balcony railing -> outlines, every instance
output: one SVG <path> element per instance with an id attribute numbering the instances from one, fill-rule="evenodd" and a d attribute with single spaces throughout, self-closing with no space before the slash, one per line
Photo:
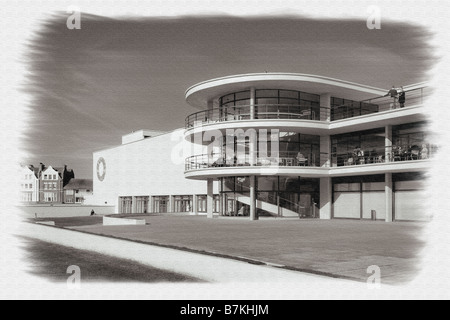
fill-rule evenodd
<path id="1" fill-rule="evenodd" d="M 381 96 L 356 102 L 356 101 L 338 106 L 334 106 L 331 110 L 331 121 L 340 120 L 354 117 L 376 113 L 384 111 L 417 105 L 422 104 L 426 93 L 426 87 L 409 90 L 405 90 L 405 102 L 400 104 L 398 96 L 394 98 L 389 96 Z"/>
<path id="2" fill-rule="evenodd" d="M 314 154 L 303 157 L 299 156 L 297 152 L 279 152 L 278 157 L 255 157 L 253 166 L 251 156 L 247 155 L 240 157 L 226 159 L 219 154 L 214 154 L 210 155 L 206 154 L 191 156 L 185 160 L 185 171 L 213 168 L 248 167 L 252 166 L 261 167 L 268 167 L 272 166 L 281 167 L 329 167 L 328 154 L 322 152 L 318 158 Z M 410 161 L 419 161 L 431 159 L 437 151 L 437 146 L 432 144 L 426 143 L 407 147 L 398 146 L 366 148 L 349 152 L 331 153 L 331 166 L 334 167 L 364 165 Z"/>
<path id="3" fill-rule="evenodd" d="M 185 128 L 188 129 L 202 125 L 230 121 L 241 121 L 257 119 L 277 119 L 300 120 L 333 121 L 371 114 L 394 109 L 422 104 L 428 90 L 426 86 L 417 89 L 405 90 L 405 103 L 399 102 L 398 97 L 382 96 L 377 97 L 360 101 L 353 101 L 350 103 L 339 105 L 334 105 L 331 109 L 327 107 L 281 104 L 257 104 L 253 106 L 248 105 L 230 106 L 205 110 L 189 115 L 185 120 Z M 255 109 L 252 117 L 251 108 Z"/>
<path id="4" fill-rule="evenodd" d="M 425 143 L 423 144 L 403 147 L 401 146 L 395 146 L 379 148 L 365 148 L 365 150 L 355 150 L 350 152 L 340 153 L 332 153 L 332 167 L 341 166 L 348 166 L 368 164 L 373 164 L 391 162 L 425 160 L 432 158 L 437 151 L 437 147 L 432 144 Z"/>
<path id="5" fill-rule="evenodd" d="M 190 115 L 186 118 L 185 123 L 186 130 L 187 129 L 207 124 L 229 121 L 242 121 L 254 119 L 287 119 L 310 120 L 318 120 L 326 118 L 329 108 L 314 106 L 287 105 L 285 104 L 258 104 L 253 106 L 247 105 L 210 109 L 198 112 Z M 254 116 L 251 115 L 251 110 L 254 106 Z"/>
<path id="6" fill-rule="evenodd" d="M 237 167 L 252 166 L 252 162 L 254 163 L 253 166 L 264 167 L 274 166 L 283 167 L 316 167 L 320 164 L 316 163 L 316 158 L 314 154 L 309 156 L 303 156 L 303 157 L 296 152 L 279 152 L 278 157 L 255 157 L 253 161 L 249 155 L 246 155 L 234 158 L 225 158 L 218 154 L 214 154 L 210 155 L 206 154 L 191 156 L 185 160 L 185 171 L 211 168 L 230 167 Z"/>

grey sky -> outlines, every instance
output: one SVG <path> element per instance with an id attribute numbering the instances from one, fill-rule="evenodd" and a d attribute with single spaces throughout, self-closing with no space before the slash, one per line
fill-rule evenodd
<path id="1" fill-rule="evenodd" d="M 427 42 L 433 35 L 416 26 L 384 22 L 381 30 L 368 30 L 365 20 L 312 20 L 296 16 L 285 16 L 252 18 L 220 17 L 135 18 L 113 19 L 95 16 L 81 15 L 81 30 L 69 30 L 66 26 L 67 14 L 50 16 L 43 28 L 30 43 L 28 64 L 31 75 L 23 89 L 32 97 L 28 135 L 24 140 L 28 156 L 24 163 L 37 164 L 41 162 L 58 166 L 65 164 L 74 169 L 76 178 L 92 178 L 92 152 L 120 144 L 122 135 L 138 129 L 147 129 L 168 131 L 183 126 L 185 117 L 196 110 L 185 103 L 184 92 L 188 87 L 203 80 L 235 74 L 259 72 L 291 72 L 321 75 L 388 89 L 394 84 L 400 86 L 427 80 L 427 73 L 435 60 Z"/>

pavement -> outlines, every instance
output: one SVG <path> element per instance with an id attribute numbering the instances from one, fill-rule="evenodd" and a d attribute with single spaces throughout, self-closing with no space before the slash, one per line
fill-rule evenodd
<path id="1" fill-rule="evenodd" d="M 42 239 L 51 232 L 32 231 L 44 241 L 61 241 L 70 245 L 77 243 L 80 248 L 128 258 L 157 267 L 185 274 L 212 282 L 280 280 L 285 281 L 298 281 L 299 278 L 317 281 L 328 281 L 332 279 L 365 283 L 369 275 L 367 269 L 371 266 L 379 266 L 381 273 L 381 283 L 389 285 L 401 285 L 412 281 L 420 269 L 421 261 L 420 254 L 425 244 L 420 237 L 427 223 L 403 222 L 387 223 L 379 221 L 283 219 L 263 218 L 257 221 L 250 221 L 244 218 L 222 218 L 208 219 L 203 216 L 186 216 L 157 215 L 138 217 L 146 220 L 147 225 L 119 226 L 102 226 L 100 216 L 67 219 L 53 218 L 57 227 L 38 226 L 54 233 L 76 231 L 68 237 L 61 234 L 55 236 L 63 239 Z M 142 261 L 143 252 L 147 252 L 145 259 L 151 260 Z M 152 260 L 148 257 L 159 257 Z"/>

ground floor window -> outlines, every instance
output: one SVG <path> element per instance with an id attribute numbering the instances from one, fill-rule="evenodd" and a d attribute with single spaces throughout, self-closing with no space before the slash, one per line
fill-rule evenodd
<path id="1" fill-rule="evenodd" d="M 193 196 L 191 195 L 176 195 L 178 196 L 174 196 L 174 212 L 192 212 L 193 208 Z"/>
<path id="2" fill-rule="evenodd" d="M 123 197 L 119 197 L 119 213 L 129 214 L 132 213 L 132 197 L 130 196 L 125 196 Z"/>
<path id="3" fill-rule="evenodd" d="M 219 213 L 220 211 L 220 195 L 215 195 L 213 196 L 214 202 L 213 209 L 213 213 Z"/>
<path id="4" fill-rule="evenodd" d="M 386 220 L 386 204 L 385 177 L 382 173 L 381 175 L 374 175 L 333 178 L 333 217 L 338 218 Z M 427 208 L 423 206 L 424 200 L 423 191 L 425 187 L 424 176 L 420 173 L 401 173 L 397 174 L 392 174 L 393 186 L 393 206 L 392 210 L 394 220 L 425 221 L 429 219 L 427 212 Z"/>
<path id="5" fill-rule="evenodd" d="M 385 190 L 384 175 L 371 175 L 369 176 L 363 176 L 339 178 L 333 179 L 333 202 L 334 218 L 340 218 L 369 219 L 385 220 L 386 216 L 385 195 Z"/>
<path id="6" fill-rule="evenodd" d="M 393 185 L 394 193 L 393 197 L 394 209 L 394 219 L 400 221 L 428 221 L 430 218 L 430 213 L 425 204 L 424 193 L 423 191 L 426 187 L 425 178 L 423 174 L 417 173 L 400 173 L 396 174 L 393 174 Z"/>
<path id="7" fill-rule="evenodd" d="M 32 202 L 32 193 L 28 192 L 24 193 L 21 194 L 21 201 L 26 202 Z"/>
<path id="8" fill-rule="evenodd" d="M 57 200 L 57 193 L 53 192 L 44 192 L 43 196 L 44 198 L 44 202 L 56 202 Z"/>
<path id="9" fill-rule="evenodd" d="M 169 196 L 153 196 L 153 206 L 154 210 L 152 210 L 156 213 L 166 213 L 168 212 L 169 202 Z"/>
<path id="10" fill-rule="evenodd" d="M 197 198 L 197 212 L 206 213 L 207 211 L 207 196 L 205 195 L 198 195 Z"/>
<path id="11" fill-rule="evenodd" d="M 257 214 L 260 216 L 296 216 L 312 218 L 319 218 L 317 205 L 320 197 L 319 179 L 311 179 L 296 177 L 270 176 L 259 176 L 255 178 L 255 188 L 257 199 Z M 221 179 L 221 194 L 223 207 L 222 211 L 223 215 L 236 216 L 248 216 L 250 207 L 250 182 L 251 177 L 229 177 Z"/>
<path id="12" fill-rule="evenodd" d="M 84 197 L 76 197 L 75 199 L 76 203 L 83 203 L 84 201 Z"/>
<path id="13" fill-rule="evenodd" d="M 136 213 L 148 213 L 149 196 L 138 196 L 135 198 L 136 202 Z"/>

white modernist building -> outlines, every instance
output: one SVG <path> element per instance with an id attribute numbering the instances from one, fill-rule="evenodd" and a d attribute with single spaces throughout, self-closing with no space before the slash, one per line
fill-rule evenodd
<path id="1" fill-rule="evenodd" d="M 427 124 L 423 104 L 428 91 L 425 84 L 410 85 L 386 97 L 387 90 L 321 76 L 286 73 L 264 73 L 229 76 L 202 82 L 191 87 L 186 92 L 186 102 L 200 110 L 186 118 L 185 127 L 168 133 L 139 130 L 123 137 L 121 146 L 93 153 L 94 197 L 97 204 L 115 204 L 117 213 L 180 213 L 228 216 L 246 216 L 253 220 L 261 216 L 318 218 L 324 219 L 345 218 L 386 220 L 427 220 L 430 216 L 423 204 L 426 171 L 430 166 L 436 148 L 427 134 Z"/>

